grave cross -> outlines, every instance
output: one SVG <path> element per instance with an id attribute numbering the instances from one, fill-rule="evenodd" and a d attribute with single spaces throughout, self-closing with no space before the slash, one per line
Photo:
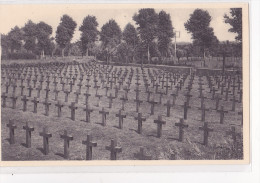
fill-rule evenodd
<path id="1" fill-rule="evenodd" d="M 51 105 L 51 101 L 50 103 L 47 98 L 46 98 L 44 102 L 43 103 L 45 106 L 45 115 L 48 116 L 49 116 L 49 106 Z"/>
<path id="2" fill-rule="evenodd" d="M 139 112 L 139 108 L 141 103 L 142 103 L 142 101 L 138 99 L 133 100 L 136 102 L 136 112 Z"/>
<path id="3" fill-rule="evenodd" d="M 12 100 L 12 109 L 16 109 L 16 102 L 18 97 L 13 95 L 14 96 L 10 97 Z"/>
<path id="4" fill-rule="evenodd" d="M 71 110 L 71 118 L 74 122 L 75 120 L 75 114 L 77 108 L 79 108 L 75 106 L 75 102 L 72 102 L 70 106 L 69 107 Z"/>
<path id="5" fill-rule="evenodd" d="M 90 122 L 90 113 L 94 111 L 93 110 L 89 108 L 88 104 L 86 104 L 86 108 L 85 106 L 84 111 L 86 111 L 86 122 Z"/>
<path id="6" fill-rule="evenodd" d="M 138 128 L 137 132 L 140 134 L 142 134 L 142 122 L 147 120 L 145 119 L 147 118 L 142 117 L 142 113 L 138 113 L 137 117 L 135 117 L 135 120 L 138 120 Z"/>
<path id="7" fill-rule="evenodd" d="M 117 153 L 118 153 L 122 152 L 122 148 L 118 146 L 117 147 L 117 143 L 115 139 L 114 141 L 112 138 L 111 143 L 111 145 L 110 146 L 106 146 L 106 150 L 109 150 L 110 152 L 110 160 L 116 160 L 117 158 Z"/>
<path id="8" fill-rule="evenodd" d="M 2 100 L 2 107 L 5 108 L 6 106 L 6 99 L 9 97 L 5 94 L 7 93 L 3 93 L 1 96 Z"/>
<path id="9" fill-rule="evenodd" d="M 43 129 L 43 132 L 40 132 L 39 135 L 43 137 L 43 152 L 46 156 L 49 152 L 49 138 L 53 137 L 51 136 L 53 135 L 47 132 L 47 128 L 45 126 Z"/>
<path id="10" fill-rule="evenodd" d="M 151 105 L 151 115 L 155 114 L 154 113 L 154 109 L 155 105 L 156 104 L 158 103 L 154 101 L 154 98 L 152 98 L 152 100 L 147 103 L 150 103 Z"/>
<path id="11" fill-rule="evenodd" d="M 9 140 L 10 144 L 14 144 L 15 143 L 14 130 L 15 129 L 18 127 L 14 124 L 13 120 L 9 120 L 9 123 L 6 125 L 9 129 Z"/>
<path id="12" fill-rule="evenodd" d="M 109 108 L 112 108 L 113 100 L 114 99 L 116 98 L 112 96 L 112 93 L 109 93 L 111 94 L 107 97 L 109 100 Z"/>
<path id="13" fill-rule="evenodd" d="M 120 118 L 119 119 L 119 129 L 123 129 L 123 119 L 127 117 L 126 116 L 125 114 L 122 114 L 122 110 L 119 110 L 119 112 L 117 115 L 116 113 L 116 117 Z"/>
<path id="14" fill-rule="evenodd" d="M 153 120 L 155 121 L 153 122 L 157 124 L 157 137 L 160 138 L 162 134 L 162 125 L 167 124 L 165 123 L 167 122 L 162 120 L 162 116 L 160 115 L 159 115 L 157 120 Z"/>
<path id="15" fill-rule="evenodd" d="M 235 126 L 232 126 L 230 131 L 228 131 L 227 130 L 226 135 L 231 135 L 233 142 L 234 147 L 236 150 L 237 146 L 237 136 L 240 134 L 236 132 L 236 130 Z"/>
<path id="16" fill-rule="evenodd" d="M 82 141 L 82 144 L 86 145 L 86 160 L 92 160 L 92 147 L 96 147 L 97 145 L 97 143 L 92 141 L 92 139 L 90 135 L 87 135 L 87 139 L 84 141 Z"/>
<path id="17" fill-rule="evenodd" d="M 179 123 L 174 123 L 176 124 L 174 125 L 179 127 L 179 141 L 182 142 L 183 141 L 184 131 L 183 129 L 186 128 L 188 128 L 188 125 L 184 124 L 184 120 L 181 118 Z"/>
<path id="18" fill-rule="evenodd" d="M 221 106 L 221 109 L 216 111 L 219 113 L 220 113 L 220 124 L 223 124 L 224 120 L 224 117 L 225 113 L 228 113 L 228 111 L 225 111 L 223 106 Z"/>
<path id="19" fill-rule="evenodd" d="M 230 99 L 231 102 L 232 100 L 232 111 L 235 111 L 236 103 L 237 102 L 239 101 L 237 100 L 236 99 L 235 95 L 233 95 L 233 99 Z"/>
<path id="20" fill-rule="evenodd" d="M 103 110 L 98 112 L 102 115 L 102 125 L 105 126 L 106 126 L 106 116 L 110 113 L 104 110 L 104 107 L 101 109 Z"/>
<path id="21" fill-rule="evenodd" d="M 54 105 L 57 106 L 58 110 L 58 117 L 61 117 L 61 109 L 64 105 L 59 101 L 58 100 L 57 104 Z"/>
<path id="22" fill-rule="evenodd" d="M 173 105 L 171 103 L 169 99 L 166 104 L 163 105 L 167 107 L 167 117 L 170 117 L 170 109 Z"/>
<path id="23" fill-rule="evenodd" d="M 204 122 L 204 126 L 203 127 L 199 127 L 199 131 L 200 130 L 204 131 L 203 145 L 207 146 L 208 144 L 208 140 L 209 132 L 213 132 L 213 129 L 208 128 L 208 123 L 206 122 Z"/>
<path id="24" fill-rule="evenodd" d="M 72 139 L 73 141 L 73 137 L 68 135 L 66 130 L 64 130 L 64 134 L 60 135 L 60 139 L 61 137 L 64 141 L 64 158 L 67 159 L 69 158 L 69 143 Z"/>
<path id="25" fill-rule="evenodd" d="M 139 160 L 151 160 L 152 158 L 152 156 L 150 155 L 145 155 L 144 148 L 142 147 L 140 147 L 140 151 L 138 153 L 134 153 L 134 157 L 138 159 Z"/>
<path id="26" fill-rule="evenodd" d="M 32 101 L 34 105 L 33 113 L 37 113 L 37 104 L 39 103 L 39 99 L 38 101 L 37 97 L 34 97 L 34 99 Z"/>
<path id="27" fill-rule="evenodd" d="M 192 107 L 188 106 L 187 102 L 184 102 L 184 107 L 183 105 L 184 109 L 184 119 L 188 119 L 187 118 L 188 109 Z"/>
<path id="28" fill-rule="evenodd" d="M 205 108 L 205 104 L 203 104 L 201 108 L 198 110 L 201 110 L 201 121 L 204 122 L 205 122 L 206 111 L 208 111 L 210 110 Z"/>
<path id="29" fill-rule="evenodd" d="M 29 126 L 28 123 L 29 122 L 26 122 L 26 126 L 23 126 L 23 128 L 26 132 L 26 147 L 29 148 L 31 147 L 31 132 L 34 131 L 34 128 Z"/>

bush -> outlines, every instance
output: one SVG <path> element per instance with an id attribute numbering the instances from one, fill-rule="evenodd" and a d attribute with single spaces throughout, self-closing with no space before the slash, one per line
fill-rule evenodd
<path id="1" fill-rule="evenodd" d="M 20 59 L 25 60 L 34 59 L 38 58 L 36 57 L 38 56 L 32 53 L 28 53 L 24 52 L 25 53 L 9 53 L 6 58 L 1 58 L 3 59 L 12 60 L 16 60 Z"/>

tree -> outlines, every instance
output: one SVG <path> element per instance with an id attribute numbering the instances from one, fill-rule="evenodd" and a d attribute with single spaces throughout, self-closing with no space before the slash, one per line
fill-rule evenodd
<path id="1" fill-rule="evenodd" d="M 107 23 L 102 26 L 100 34 L 100 40 L 102 41 L 102 45 L 103 49 L 105 52 L 108 64 L 108 60 L 109 61 L 112 54 L 113 53 L 115 53 L 115 49 L 118 47 L 121 42 L 122 33 L 120 28 L 114 19 L 110 19 Z"/>
<path id="2" fill-rule="evenodd" d="M 128 56 L 132 56 L 132 61 L 134 61 L 135 54 L 135 50 L 136 50 L 138 43 L 139 45 L 139 40 L 137 32 L 135 28 L 132 24 L 128 23 L 124 29 L 123 34 L 123 40 L 124 40 L 126 44 L 122 45 L 121 50 L 128 53 L 122 54 L 127 56 L 126 60 L 127 64 L 129 59 Z"/>
<path id="3" fill-rule="evenodd" d="M 168 14 L 164 11 L 161 11 L 159 14 L 158 31 L 158 48 L 161 54 L 161 56 L 166 57 L 168 57 L 168 52 L 169 46 L 171 42 L 171 39 L 174 35 L 173 29 L 174 29 L 172 25 L 170 14 Z"/>
<path id="4" fill-rule="evenodd" d="M 213 28 L 209 27 L 209 25 L 211 21 L 211 17 L 208 12 L 201 9 L 197 9 L 190 15 L 190 19 L 184 24 L 185 28 L 188 32 L 188 33 L 192 33 L 192 34 L 193 43 L 195 43 L 201 47 L 203 51 L 203 56 L 205 59 L 205 52 L 206 48 L 210 47 L 217 38 L 214 35 L 214 33 Z"/>
<path id="5" fill-rule="evenodd" d="M 37 24 L 37 47 L 40 51 L 41 58 L 43 58 L 45 56 L 45 52 L 51 48 L 52 47 L 51 42 L 50 36 L 52 33 L 52 27 L 44 22 L 41 21 L 41 22 Z"/>
<path id="6" fill-rule="evenodd" d="M 148 63 L 150 63 L 150 46 L 154 39 L 156 38 L 158 29 L 158 15 L 155 11 L 155 10 L 151 8 L 146 8 L 148 9 L 140 9 L 138 13 L 133 16 L 133 20 L 135 21 L 138 26 L 137 30 L 139 31 L 141 39 L 145 44 L 147 48 L 147 55 Z"/>
<path id="7" fill-rule="evenodd" d="M 61 18 L 60 23 L 57 28 L 56 33 L 56 35 L 55 39 L 57 43 L 60 47 L 62 50 L 62 57 L 64 57 L 64 51 L 65 47 L 69 45 L 74 33 L 75 29 L 77 25 L 75 21 L 69 16 L 65 14 Z"/>
<path id="8" fill-rule="evenodd" d="M 34 52 L 36 47 L 37 28 L 37 25 L 30 20 L 28 20 L 28 21 L 22 29 L 23 33 L 24 33 L 23 35 L 25 43 L 24 46 L 25 49 L 30 52 Z"/>
<path id="9" fill-rule="evenodd" d="M 231 8 L 230 11 L 231 17 L 229 17 L 226 13 L 224 16 L 224 20 L 225 18 L 224 22 L 230 24 L 232 26 L 229 30 L 229 32 L 232 32 L 237 33 L 237 36 L 234 38 L 241 43 L 242 41 L 242 8 Z"/>
<path id="10" fill-rule="evenodd" d="M 7 58 L 9 51 L 10 46 L 10 42 L 8 36 L 4 34 L 1 34 L 1 51 L 2 55 L 0 56 Z"/>
<path id="11" fill-rule="evenodd" d="M 88 16 L 84 18 L 83 22 L 79 29 L 81 32 L 81 42 L 84 52 L 82 52 L 88 56 L 88 52 L 90 47 L 97 39 L 98 32 L 97 28 L 98 24 L 95 16 L 89 16 L 88 14 Z"/>
<path id="12" fill-rule="evenodd" d="M 8 33 L 7 37 L 8 35 L 8 39 L 10 44 L 11 53 L 13 53 L 14 50 L 20 50 L 22 46 L 22 43 L 23 37 L 21 29 L 17 26 L 15 26 L 15 27 L 11 29 L 12 30 Z"/>

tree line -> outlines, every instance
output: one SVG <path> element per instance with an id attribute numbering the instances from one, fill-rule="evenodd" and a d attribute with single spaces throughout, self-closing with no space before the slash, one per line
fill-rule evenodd
<path id="1" fill-rule="evenodd" d="M 208 11 L 200 9 L 194 10 L 190 17 L 184 24 L 186 31 L 191 34 L 193 43 L 181 45 L 175 50 L 172 40 L 175 35 L 175 30 L 172 23 L 170 14 L 163 10 L 158 13 L 152 8 L 139 9 L 131 18 L 135 21 L 136 27 L 130 23 L 126 25 L 123 31 L 115 20 L 111 19 L 98 30 L 99 25 L 95 16 L 88 15 L 84 18 L 82 23 L 79 27 L 79 31 L 81 32 L 80 39 L 74 43 L 71 43 L 77 24 L 70 16 L 65 14 L 61 17 L 60 22 L 55 33 L 55 37 L 52 37 L 53 29 L 51 26 L 44 22 L 35 23 L 30 20 L 22 27 L 15 26 L 8 34 L 1 34 L 2 58 L 9 58 L 13 55 L 21 55 L 21 53 L 27 55 L 28 57 L 37 55 L 43 58 L 46 54 L 51 56 L 58 55 L 63 57 L 66 55 L 82 55 L 92 56 L 100 60 L 103 60 L 108 62 L 112 60 L 122 62 L 144 62 L 151 63 L 153 57 L 157 58 L 161 61 L 169 59 L 176 55 L 178 59 L 185 56 L 189 61 L 189 57 L 200 56 L 198 57 L 215 56 L 241 56 L 242 34 L 242 8 L 230 8 L 230 16 L 226 15 L 223 16 L 224 22 L 231 25 L 229 31 L 237 34 L 236 38 L 236 42 L 219 42 L 218 38 L 215 36 L 213 28 L 209 26 L 212 19 Z"/>

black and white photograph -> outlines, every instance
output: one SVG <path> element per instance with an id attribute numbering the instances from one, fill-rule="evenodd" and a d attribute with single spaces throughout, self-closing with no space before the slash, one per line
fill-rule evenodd
<path id="1" fill-rule="evenodd" d="M 24 162 L 39 164 L 43 161 L 90 162 L 129 162 L 133 164 L 140 162 L 189 163 L 244 163 L 249 163 L 249 40 L 248 3 L 217 4 L 160 4 L 156 5 L 142 4 L 101 4 L 97 5 L 75 4 L 0 5 L 1 61 L 1 163 Z"/>

